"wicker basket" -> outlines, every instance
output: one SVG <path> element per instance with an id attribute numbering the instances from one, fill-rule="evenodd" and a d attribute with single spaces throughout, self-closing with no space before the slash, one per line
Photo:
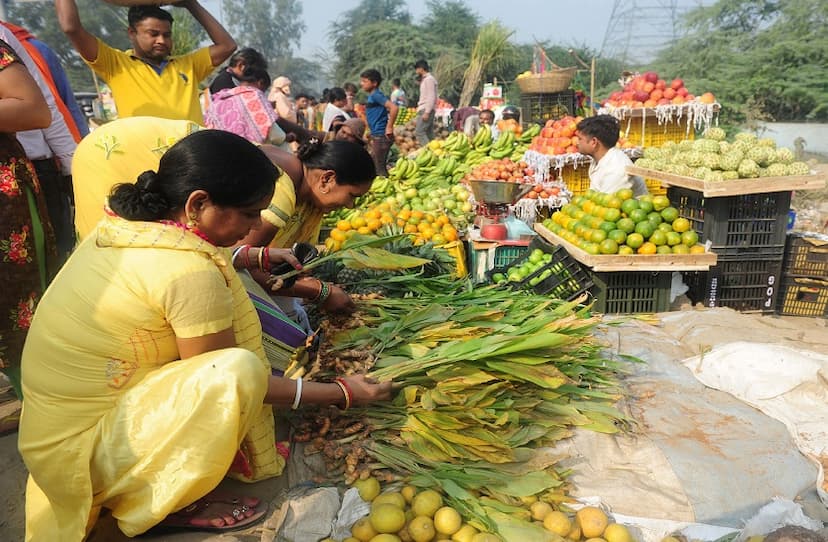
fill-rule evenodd
<path id="1" fill-rule="evenodd" d="M 568 68 L 557 68 L 543 73 L 533 74 L 529 76 L 519 78 L 516 80 L 522 92 L 529 94 L 536 94 L 560 92 L 569 88 L 570 83 L 577 71 L 577 67 L 570 67 Z"/>

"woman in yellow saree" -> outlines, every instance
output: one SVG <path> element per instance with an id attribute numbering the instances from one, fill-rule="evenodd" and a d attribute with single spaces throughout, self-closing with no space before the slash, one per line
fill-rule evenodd
<path id="1" fill-rule="evenodd" d="M 23 388 L 26 399 L 21 418 L 19 448 L 29 472 L 26 508 L 26 541 L 82 541 L 102 507 L 109 509 L 123 532 L 133 537 L 166 520 L 171 525 L 213 529 L 242 525 L 262 515 L 256 500 L 209 497 L 242 449 L 250 460 L 250 480 L 279 475 L 285 462 L 275 453 L 272 407 L 297 407 L 303 404 L 361 404 L 390 397 L 390 384 L 374 384 L 359 375 L 328 384 L 298 381 L 272 376 L 262 346 L 261 327 L 252 304 L 233 266 L 229 248 L 261 224 L 260 213 L 271 202 L 277 169 L 258 148 L 242 138 L 226 132 L 204 130 L 185 137 L 163 154 L 157 172 L 143 172 L 136 183 L 116 186 L 109 200 L 110 211 L 69 259 L 44 296 L 33 321 L 23 354 Z M 274 251 L 273 262 L 295 260 Z"/>

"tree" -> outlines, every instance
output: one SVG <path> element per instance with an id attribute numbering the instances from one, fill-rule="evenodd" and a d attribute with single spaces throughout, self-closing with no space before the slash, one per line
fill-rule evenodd
<path id="1" fill-rule="evenodd" d="M 225 0 L 223 10 L 230 29 L 241 47 L 251 47 L 259 51 L 270 61 L 291 57 L 294 49 L 300 45 L 302 35 L 307 28 L 302 21 L 302 4 L 296 0 Z"/>
<path id="2" fill-rule="evenodd" d="M 823 0 L 720 0 L 713 5 L 699 8 L 686 15 L 687 35 L 660 53 L 651 67 L 668 75 L 684 77 L 691 91 L 697 94 L 706 91 L 712 91 L 723 105 L 722 120 L 726 123 L 738 123 L 762 113 L 778 121 L 828 120 L 828 74 L 824 69 L 828 56 L 828 35 L 824 30 L 828 24 L 828 4 Z M 753 111 L 759 106 L 763 111 Z"/>
<path id="3" fill-rule="evenodd" d="M 172 55 L 179 55 L 187 53 L 200 47 L 208 40 L 208 36 L 206 32 L 203 28 L 187 10 L 178 8 L 173 13 L 174 21 L 172 29 L 173 35 L 173 46 Z"/>
<path id="4" fill-rule="evenodd" d="M 15 3 L 8 4 L 9 21 L 24 27 L 53 50 L 61 61 L 74 91 L 96 91 L 91 71 L 82 60 L 58 25 L 56 12 L 51 4 L 35 3 Z M 118 7 L 95 0 L 78 0 L 79 13 L 85 28 L 91 33 L 99 37 L 112 46 L 121 49 L 127 49 L 131 46 L 127 36 L 126 8 Z"/>
<path id="5" fill-rule="evenodd" d="M 398 0 L 362 0 L 358 6 L 342 14 L 334 25 L 329 34 L 337 51 L 342 47 L 347 45 L 347 41 L 357 32 L 361 31 L 366 25 L 379 22 L 389 22 L 411 25 L 411 17 L 405 6 L 405 3 Z"/>
<path id="6" fill-rule="evenodd" d="M 480 20 L 478 15 L 462 0 L 427 0 L 428 12 L 422 22 L 422 27 L 432 35 L 439 38 L 441 42 L 456 46 L 462 50 L 470 51 L 479 32 Z"/>
<path id="7" fill-rule="evenodd" d="M 334 79 L 339 83 L 356 80 L 361 72 L 369 68 L 377 69 L 387 81 L 400 76 L 404 87 L 413 87 L 413 65 L 416 60 L 422 58 L 430 60 L 436 59 L 445 48 L 415 26 L 391 21 L 381 21 L 359 27 L 347 41 L 338 50 L 338 60 L 334 70 Z"/>

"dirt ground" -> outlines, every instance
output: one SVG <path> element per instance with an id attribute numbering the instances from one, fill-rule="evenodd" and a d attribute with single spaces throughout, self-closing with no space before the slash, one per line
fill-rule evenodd
<path id="1" fill-rule="evenodd" d="M 828 323 L 825 319 L 766 316 L 742 314 L 729 309 L 695 309 L 685 305 L 681 311 L 661 314 L 655 323 L 632 317 L 618 327 L 612 327 L 608 337 L 623 337 L 624 342 L 639 340 L 657 349 L 661 343 L 687 358 L 717 345 L 729 343 L 735 340 L 779 344 L 801 349 L 822 352 L 828 342 Z M 230 534 L 189 532 L 169 533 L 151 532 L 139 538 L 146 541 L 195 542 L 237 541 L 242 542 L 272 542 L 275 538 L 275 521 L 287 489 L 303 482 L 302 466 L 292 464 L 282 478 L 249 485 L 228 481 L 221 484 L 234 492 L 254 495 L 269 503 L 268 520 L 249 529 Z M 24 524 L 24 492 L 27 474 L 16 448 L 17 434 L 0 437 L 0 469 L 4 473 L 0 480 L 0 505 L 5 512 L 0 519 L 0 540 L 12 542 L 23 540 Z M 120 533 L 111 517 L 104 517 L 95 528 L 89 540 L 93 542 L 116 542 L 129 540 Z"/>

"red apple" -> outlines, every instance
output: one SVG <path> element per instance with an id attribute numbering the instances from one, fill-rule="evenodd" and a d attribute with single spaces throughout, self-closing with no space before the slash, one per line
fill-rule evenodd
<path id="1" fill-rule="evenodd" d="M 660 79 L 656 82 L 655 87 L 657 89 L 664 90 L 666 87 L 666 82 L 662 79 Z"/>
<path id="2" fill-rule="evenodd" d="M 715 97 L 712 93 L 708 92 L 706 92 L 700 96 L 699 101 L 706 104 L 711 104 L 715 102 Z"/>
<path id="3" fill-rule="evenodd" d="M 685 88 L 687 87 L 681 87 L 676 91 L 677 95 L 684 97 L 686 97 L 689 93 L 689 91 Z"/>
<path id="4" fill-rule="evenodd" d="M 650 94 L 650 99 L 657 101 L 661 99 L 663 97 L 663 93 L 662 90 L 658 89 L 654 89 Z"/>
<path id="5" fill-rule="evenodd" d="M 639 90 L 634 93 L 632 98 L 634 99 L 632 100 L 639 102 L 643 102 L 649 99 L 649 92 L 647 92 L 643 90 Z"/>
<path id="6" fill-rule="evenodd" d="M 658 100 L 658 105 L 665 105 L 670 104 L 670 100 L 669 100 L 666 98 L 660 98 L 662 99 Z"/>
<path id="7" fill-rule="evenodd" d="M 670 87 L 675 90 L 677 91 L 684 86 L 684 83 L 682 79 L 676 78 L 671 83 Z"/>
<path id="8" fill-rule="evenodd" d="M 655 84 L 658 80 L 658 76 L 656 72 L 649 71 L 644 74 L 644 79 L 648 82 Z"/>
<path id="9" fill-rule="evenodd" d="M 669 100 L 673 99 L 676 95 L 676 91 L 672 88 L 666 88 L 663 92 L 664 99 L 665 98 Z"/>

